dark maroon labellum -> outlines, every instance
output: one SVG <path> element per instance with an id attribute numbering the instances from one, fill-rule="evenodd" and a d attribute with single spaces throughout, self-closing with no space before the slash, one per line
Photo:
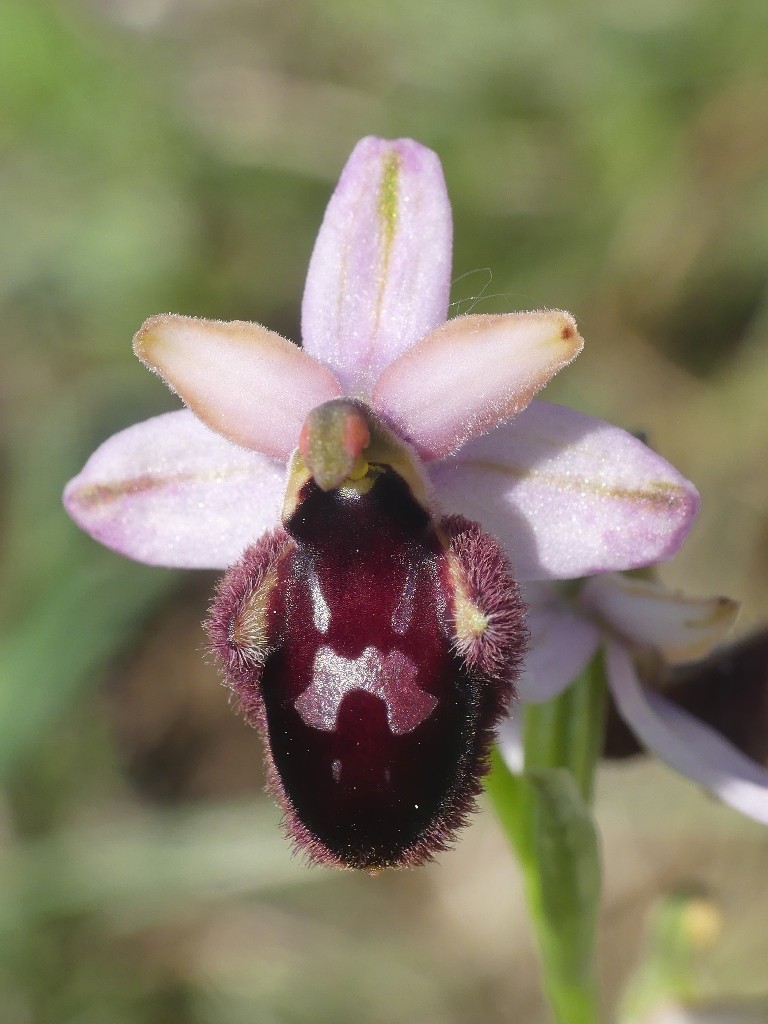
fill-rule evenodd
<path id="1" fill-rule="evenodd" d="M 287 827 L 297 844 L 316 861 L 373 870 L 387 866 L 420 864 L 448 845 L 475 802 L 495 724 L 506 707 L 525 644 L 522 604 L 508 564 L 496 541 L 470 522 L 454 516 L 436 527 L 403 480 L 390 468 L 376 468 L 365 486 L 322 491 L 312 479 L 303 485 L 294 512 L 284 527 L 255 544 L 222 581 L 207 624 L 212 642 L 245 712 L 264 734 L 271 787 L 284 807 Z"/>

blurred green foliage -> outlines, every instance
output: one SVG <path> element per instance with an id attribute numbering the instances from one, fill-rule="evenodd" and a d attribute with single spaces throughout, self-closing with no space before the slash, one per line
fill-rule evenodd
<path id="1" fill-rule="evenodd" d="M 745 626 L 768 617 L 767 259 L 768 255 L 768 6 L 761 0 L 581 0 L 577 3 L 434 0 L 364 4 L 333 0 L 4 0 L 0 7 L 0 346 L 0 477 L 4 499 L 0 515 L 0 1019 L 5 1024 L 253 1024 L 543 1020 L 512 868 L 491 820 L 481 818 L 459 849 L 433 870 L 372 880 L 305 870 L 291 860 L 261 786 L 257 741 L 229 713 L 198 631 L 210 582 L 130 565 L 81 536 L 60 510 L 60 490 L 99 441 L 130 422 L 175 406 L 175 400 L 130 358 L 129 338 L 146 316 L 162 311 L 258 320 L 298 340 L 302 279 L 325 202 L 351 146 L 363 134 L 413 135 L 441 153 L 456 214 L 455 310 L 495 311 L 552 305 L 574 310 L 589 342 L 584 355 L 552 388 L 552 397 L 649 433 L 653 444 L 700 484 L 705 508 L 700 525 L 666 578 L 704 592 L 724 591 L 746 600 Z M 765 929 L 754 926 L 752 888 L 768 866 L 766 838 L 692 795 L 692 815 L 670 815 L 663 849 L 639 812 L 628 837 L 647 851 L 647 873 L 609 875 L 604 947 L 606 1000 L 613 1004 L 639 949 L 640 916 L 657 891 L 683 875 L 706 876 L 726 908 L 726 936 L 707 973 L 710 990 L 765 988 Z M 609 850 L 625 841 L 621 786 L 610 781 L 600 803 Z M 677 782 L 662 771 L 654 785 L 678 799 Z"/>

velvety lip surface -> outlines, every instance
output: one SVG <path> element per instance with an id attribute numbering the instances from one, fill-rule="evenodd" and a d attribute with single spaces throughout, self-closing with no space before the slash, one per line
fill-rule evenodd
<path id="1" fill-rule="evenodd" d="M 267 660 L 261 682 L 272 755 L 287 796 L 302 824 L 335 856 L 356 867 L 375 867 L 395 863 L 449 810 L 477 760 L 478 720 L 482 707 L 481 686 L 468 678 L 452 648 L 448 598 L 439 564 L 444 552 L 427 516 L 395 473 L 384 473 L 367 494 L 341 490 L 324 493 L 311 481 L 287 529 L 298 543 L 297 552 L 284 568 L 284 606 L 279 610 L 285 643 Z"/>

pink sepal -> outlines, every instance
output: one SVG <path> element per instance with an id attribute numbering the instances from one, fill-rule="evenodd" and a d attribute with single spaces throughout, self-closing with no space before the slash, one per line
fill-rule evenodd
<path id="1" fill-rule="evenodd" d="M 364 397 L 386 365 L 446 319 L 450 291 L 452 228 L 451 212 L 439 159 L 432 151 L 409 139 L 390 141 L 369 137 L 358 143 L 348 161 L 326 211 L 310 263 L 302 307 L 303 348 L 333 370 L 349 395 Z"/>
<path id="2" fill-rule="evenodd" d="M 191 412 L 184 410 L 149 419 L 112 436 L 94 452 L 79 475 L 69 482 L 64 493 L 64 504 L 71 517 L 95 539 L 124 555 L 149 564 L 188 568 L 225 568 L 237 560 L 246 546 L 277 524 L 285 478 L 285 465 L 234 445 L 205 427 Z"/>
<path id="3" fill-rule="evenodd" d="M 668 463 L 635 437 L 601 420 L 549 403 L 535 401 L 509 424 L 466 445 L 454 458 L 428 467 L 441 506 L 447 513 L 458 511 L 480 523 L 503 542 L 521 579 L 575 578 L 646 565 L 672 558 L 693 524 L 699 505 L 696 489 Z"/>

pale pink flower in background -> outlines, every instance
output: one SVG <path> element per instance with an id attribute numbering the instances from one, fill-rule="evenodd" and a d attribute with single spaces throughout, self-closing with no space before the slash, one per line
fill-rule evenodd
<path id="1" fill-rule="evenodd" d="M 726 803 L 755 820 L 768 825 L 768 771 L 736 748 L 732 743 L 642 680 L 635 663 L 638 656 L 672 665 L 695 662 L 707 656 L 729 634 L 739 612 L 737 603 L 725 597 L 691 598 L 651 581 L 611 573 L 586 580 L 576 596 L 566 596 L 546 584 L 527 584 L 525 592 L 531 641 L 527 662 L 516 684 L 521 701 L 535 703 L 555 697 L 576 679 L 600 649 L 604 652 L 607 678 L 617 710 L 643 745 L 672 767 L 701 784 Z M 501 749 L 509 766 L 517 772 L 523 766 L 519 724 L 509 720 L 502 726 Z"/>

